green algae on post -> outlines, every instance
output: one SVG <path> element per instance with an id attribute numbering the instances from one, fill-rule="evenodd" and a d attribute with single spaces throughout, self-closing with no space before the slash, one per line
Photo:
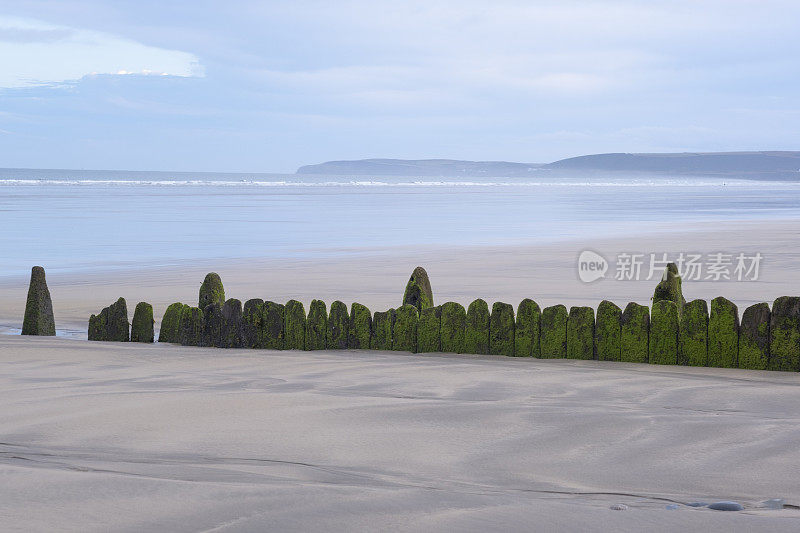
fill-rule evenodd
<path id="1" fill-rule="evenodd" d="M 541 358 L 566 358 L 567 330 L 567 319 L 568 315 L 566 307 L 561 304 L 552 306 L 542 309 L 541 322 Z"/>
<path id="2" fill-rule="evenodd" d="M 241 335 L 241 342 L 243 347 L 250 348 L 259 348 L 264 329 L 262 318 L 262 309 L 264 301 L 261 299 L 256 298 L 247 300 L 243 305 Z"/>
<path id="3" fill-rule="evenodd" d="M 392 350 L 392 333 L 395 316 L 395 309 L 389 309 L 388 311 L 380 312 L 375 312 L 373 318 L 373 337 L 371 343 L 371 349 L 376 350 Z"/>
<path id="4" fill-rule="evenodd" d="M 168 306 L 162 318 L 158 341 L 160 343 L 176 343 L 180 342 L 179 330 L 181 314 L 184 308 L 184 304 L 177 302 Z"/>
<path id="5" fill-rule="evenodd" d="M 570 359 L 580 359 L 589 360 L 594 359 L 594 310 L 590 307 L 578 306 L 574 306 L 570 308 L 567 320 L 567 350 L 566 357 Z"/>
<path id="6" fill-rule="evenodd" d="M 45 272 L 42 266 L 35 266 L 32 268 L 21 334 L 23 335 L 44 336 L 53 336 L 56 334 L 53 310 L 51 297 L 46 282 Z"/>
<path id="7" fill-rule="evenodd" d="M 153 308 L 149 303 L 143 302 L 139 302 L 135 308 L 133 319 L 131 325 L 131 331 L 130 338 L 131 342 L 154 343 L 154 327 Z"/>
<path id="8" fill-rule="evenodd" d="M 597 359 L 603 361 L 621 361 L 621 326 L 622 310 L 615 304 L 607 300 L 604 300 L 598 305 L 595 329 L 595 350 Z"/>
<path id="9" fill-rule="evenodd" d="M 770 347 L 770 309 L 768 303 L 757 303 L 746 308 L 742 316 L 740 327 L 738 361 L 739 368 L 763 370 L 768 368 Z"/>
<path id="10" fill-rule="evenodd" d="M 90 317 L 88 335 L 89 340 L 98 341 L 107 341 L 128 342 L 130 339 L 130 325 L 127 315 L 127 306 L 124 298 L 119 298 L 115 303 L 103 309 L 99 315 L 93 315 Z"/>
<path id="11" fill-rule="evenodd" d="M 314 299 L 310 304 L 307 322 L 306 333 L 306 350 L 322 350 L 326 348 L 327 325 L 327 310 L 326 305 L 323 301 Z"/>
<path id="12" fill-rule="evenodd" d="M 327 323 L 326 346 L 329 349 L 346 349 L 348 344 L 349 318 L 346 305 L 342 302 L 337 300 L 331 304 L 330 312 Z"/>
<path id="13" fill-rule="evenodd" d="M 428 275 L 424 268 L 418 266 L 414 270 L 411 275 L 406 287 L 403 298 L 403 304 L 409 304 L 415 306 L 419 312 L 425 309 L 434 306 L 433 301 L 433 295 Z"/>
<path id="14" fill-rule="evenodd" d="M 284 337 L 284 347 L 288 350 L 306 350 L 306 316 L 303 304 L 296 300 L 291 300 L 286 303 L 284 312 L 285 316 Z"/>
<path id="15" fill-rule="evenodd" d="M 243 347 L 242 332 L 243 326 L 242 313 L 242 305 L 240 300 L 231 298 L 227 300 L 222 308 L 222 316 L 223 320 L 222 327 L 222 334 L 217 346 L 224 348 L 238 348 Z"/>
<path id="16" fill-rule="evenodd" d="M 706 366 L 708 353 L 708 325 L 709 321 L 708 306 L 705 300 L 696 299 L 685 304 L 680 319 L 679 342 L 678 364 L 692 366 Z"/>
<path id="17" fill-rule="evenodd" d="M 395 317 L 393 325 L 392 342 L 392 350 L 399 351 L 404 351 L 414 353 L 417 351 L 417 333 L 419 317 L 417 308 L 413 305 L 409 304 L 405 304 L 398 308 L 395 313 Z"/>
<path id="18" fill-rule="evenodd" d="M 461 304 L 454 302 L 447 302 L 442 305 L 440 338 L 441 340 L 441 351 L 448 353 L 464 353 L 465 334 L 467 315 L 465 308 Z"/>
<path id="19" fill-rule="evenodd" d="M 708 336 L 708 359 L 707 366 L 712 367 L 733 368 L 737 367 L 739 323 L 737 306 L 732 302 L 722 297 L 716 297 L 711 302 Z"/>
<path id="20" fill-rule="evenodd" d="M 100 341 L 104 340 L 104 326 L 101 315 L 92 314 L 89 319 L 88 328 L 88 341 Z"/>
<path id="21" fill-rule="evenodd" d="M 419 353 L 436 352 L 441 351 L 441 324 L 442 306 L 425 308 L 420 314 L 417 330 L 417 350 Z"/>
<path id="22" fill-rule="evenodd" d="M 675 263 L 668 263 L 665 269 L 661 279 L 654 292 L 653 303 L 664 300 L 676 303 L 679 316 L 682 314 L 682 309 L 685 304 L 685 300 L 682 293 L 681 278 L 678 273 L 678 269 Z"/>
<path id="23" fill-rule="evenodd" d="M 650 364 L 658 364 L 673 365 L 677 364 L 679 327 L 678 308 L 677 303 L 667 300 L 659 300 L 653 304 L 650 327 L 649 360 Z"/>
<path id="24" fill-rule="evenodd" d="M 223 327 L 224 319 L 222 313 L 222 306 L 216 302 L 207 306 L 203 310 L 202 336 L 200 346 L 209 347 L 219 347 L 223 333 Z"/>
<path id="25" fill-rule="evenodd" d="M 212 272 L 207 274 L 199 290 L 199 309 L 205 309 L 208 305 L 217 304 L 221 309 L 225 301 L 225 293 L 220 276 L 216 272 Z"/>
<path id="26" fill-rule="evenodd" d="M 191 307 L 185 305 L 181 314 L 179 329 L 179 344 L 187 346 L 201 346 L 202 342 L 204 319 L 203 310 L 196 307 Z"/>
<path id="27" fill-rule="evenodd" d="M 285 305 L 270 301 L 265 301 L 261 307 L 261 321 L 263 329 L 259 338 L 258 347 L 266 349 L 277 350 L 289 349 L 286 347 L 285 334 L 286 323 L 285 316 Z"/>
<path id="28" fill-rule="evenodd" d="M 770 325 L 770 355 L 768 368 L 772 370 L 795 371 L 800 370 L 800 297 L 793 297 L 783 296 L 776 299 L 773 304 Z"/>
<path id="29" fill-rule="evenodd" d="M 650 325 L 650 317 L 648 307 L 632 302 L 628 304 L 623 312 L 621 320 L 621 361 L 648 363 L 648 348 Z"/>
<path id="30" fill-rule="evenodd" d="M 517 310 L 514 336 L 515 342 L 514 355 L 518 357 L 540 357 L 540 328 L 541 312 L 537 303 L 530 299 L 526 298 L 521 301 Z"/>
<path id="31" fill-rule="evenodd" d="M 365 306 L 359 303 L 352 303 L 351 306 L 349 331 L 348 336 L 348 347 L 354 349 L 370 349 L 373 335 L 373 329 L 372 316 L 370 310 Z"/>
<path id="32" fill-rule="evenodd" d="M 500 302 L 495 302 L 492 307 L 490 318 L 490 331 L 489 354 L 496 355 L 514 356 L 515 344 L 515 328 L 514 313 L 512 305 Z"/>
<path id="33" fill-rule="evenodd" d="M 489 354 L 490 319 L 490 315 L 488 305 L 483 299 L 477 299 L 470 304 L 467 310 L 464 341 L 464 353 L 475 354 Z"/>

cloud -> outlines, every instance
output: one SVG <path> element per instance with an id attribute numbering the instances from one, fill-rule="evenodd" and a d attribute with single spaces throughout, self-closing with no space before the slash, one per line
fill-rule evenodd
<path id="1" fill-rule="evenodd" d="M 104 32 L 55 25 L 35 20 L 0 16 L 0 57 L 4 58 L 3 67 L 0 71 L 0 88 L 16 88 L 67 82 L 80 79 L 87 75 L 108 74 L 167 75 L 184 77 L 203 76 L 203 69 L 195 55 L 185 52 L 149 46 Z"/>
<path id="2" fill-rule="evenodd" d="M 289 170 L 308 161 L 378 156 L 437 157 L 546 161 L 582 153 L 629 151 L 795 148 L 800 142 L 800 131 L 792 121 L 800 112 L 797 23 L 800 5 L 796 0 L 668 0 L 662 3 L 633 0 L 412 0 L 401 2 L 358 0 L 323 1 L 229 0 L 223 7 L 207 2 L 72 0 L 32 0 L 5 4 L 4 13 L 25 19 L 0 18 L 0 87 L 22 87 L 0 97 L 0 128 L 18 135 L 5 135 L 0 154 L 6 165 Z M 69 91 L 47 85 L 77 79 Z"/>

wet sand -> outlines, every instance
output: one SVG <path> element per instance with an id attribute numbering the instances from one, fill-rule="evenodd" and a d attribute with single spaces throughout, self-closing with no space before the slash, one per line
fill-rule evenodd
<path id="1" fill-rule="evenodd" d="M 307 305 L 315 298 L 330 303 L 338 298 L 348 304 L 356 300 L 374 311 L 400 306 L 406 281 L 414 267 L 421 264 L 429 273 L 436 303 L 452 300 L 467 305 L 476 298 L 517 304 L 528 296 L 543 306 L 556 304 L 597 306 L 602 299 L 610 299 L 622 307 L 631 300 L 648 305 L 661 271 L 648 281 L 646 264 L 641 281 L 616 281 L 611 270 L 606 278 L 589 284 L 579 281 L 576 264 L 580 251 L 591 248 L 613 262 L 618 253 L 631 252 L 659 254 L 728 252 L 763 255 L 759 281 L 683 281 L 685 299 L 702 298 L 708 300 L 721 295 L 735 302 L 742 312 L 747 305 L 762 301 L 771 302 L 778 296 L 800 294 L 796 273 L 800 272 L 800 220 L 698 226 L 690 231 L 640 228 L 640 234 L 622 239 L 577 240 L 545 245 L 487 247 L 447 247 L 359 251 L 342 249 L 337 255 L 306 259 L 264 259 L 152 266 L 103 272 L 63 273 L 48 271 L 48 283 L 53 298 L 57 328 L 85 338 L 89 314 L 98 312 L 121 296 L 127 299 L 130 315 L 139 300 L 153 304 L 157 322 L 169 304 L 178 300 L 196 306 L 199 287 L 207 271 L 220 272 L 228 296 L 245 301 L 251 297 L 282 302 L 295 298 Z M 29 271 L 0 278 L 0 329 L 21 328 Z"/>
<path id="2" fill-rule="evenodd" d="M 800 374 L 792 373 L 672 367 L 618 363 L 380 352 L 281 352 L 106 343 L 64 339 L 0 336 L 0 425 L 2 429 L 0 507 L 4 531 L 508 531 L 797 531 L 800 525 L 798 509 L 768 510 L 758 507 L 762 499 L 783 498 L 794 507 L 800 503 L 797 475 L 800 465 Z M 689 508 L 685 503 L 726 499 L 744 504 L 743 513 Z M 625 511 L 610 510 L 615 503 L 629 506 Z"/>

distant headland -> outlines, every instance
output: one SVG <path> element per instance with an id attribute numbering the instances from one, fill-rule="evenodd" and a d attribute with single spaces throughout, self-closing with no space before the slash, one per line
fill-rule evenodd
<path id="1" fill-rule="evenodd" d="M 534 175 L 544 172 L 559 174 L 573 173 L 577 171 L 594 173 L 623 172 L 657 174 L 712 176 L 753 179 L 800 180 L 800 151 L 754 151 L 750 152 L 670 153 L 611 153 L 579 156 L 548 163 L 523 163 L 500 161 L 468 161 L 444 159 L 411 160 L 393 159 L 370 159 L 347 161 L 333 161 L 299 167 L 297 174 L 439 176 L 445 177 L 466 176 L 516 177 Z"/>
<path id="2" fill-rule="evenodd" d="M 412 160 L 390 159 L 365 159 L 352 161 L 330 161 L 319 164 L 302 166 L 295 173 L 300 174 L 366 175 L 403 176 L 519 176 L 528 175 L 533 171 L 546 165 L 533 163 L 521 163 L 498 161 L 469 161 L 442 159 Z"/>

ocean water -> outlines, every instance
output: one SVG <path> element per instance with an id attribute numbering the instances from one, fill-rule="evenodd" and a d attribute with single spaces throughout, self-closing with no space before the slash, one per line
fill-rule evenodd
<path id="1" fill-rule="evenodd" d="M 555 177 L 543 172 L 522 178 L 442 178 L 338 176 L 0 169 L 0 221 L 1 235 L 0 277 L 27 274 L 31 265 L 42 264 L 50 271 L 71 271 L 179 264 L 185 261 L 289 256 L 294 257 L 346 254 L 403 246 L 471 245 L 533 243 L 636 233 L 668 223 L 677 228 L 701 222 L 800 218 L 800 183 L 753 181 L 708 178 L 622 177 Z"/>

